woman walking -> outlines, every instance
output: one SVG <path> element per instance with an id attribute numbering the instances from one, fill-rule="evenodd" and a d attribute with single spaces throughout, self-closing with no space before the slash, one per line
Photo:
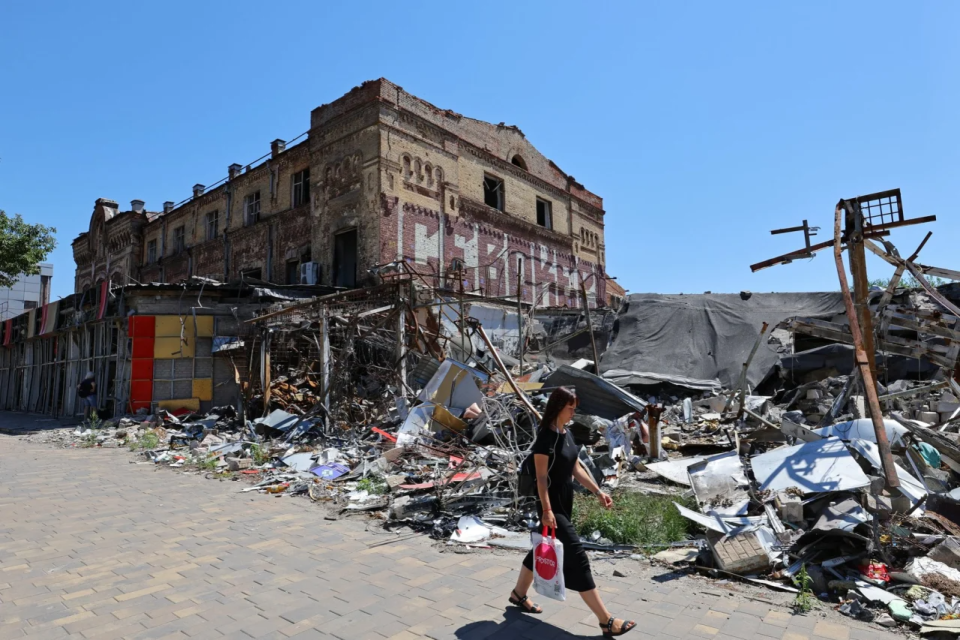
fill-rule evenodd
<path id="1" fill-rule="evenodd" d="M 602 601 L 591 572 L 588 557 L 572 524 L 574 479 L 596 496 L 606 508 L 612 507 L 612 499 L 599 489 L 591 474 L 579 462 L 578 449 L 569 430 L 565 427 L 574 414 L 578 401 L 573 390 L 561 386 L 553 392 L 549 399 L 532 449 L 537 483 L 537 511 L 543 526 L 555 528 L 557 539 L 564 545 L 563 576 L 566 589 L 579 592 L 584 601 L 596 616 L 605 636 L 619 636 L 634 628 L 637 623 L 614 618 Z M 529 600 L 527 593 L 533 582 L 533 550 L 525 557 L 517 583 L 509 599 L 510 603 L 532 614 L 542 613 L 542 608 Z"/>

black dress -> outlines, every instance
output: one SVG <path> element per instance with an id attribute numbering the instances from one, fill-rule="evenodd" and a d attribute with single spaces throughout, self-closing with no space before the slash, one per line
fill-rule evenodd
<path id="1" fill-rule="evenodd" d="M 542 428 L 539 432 L 531 453 L 549 456 L 548 469 L 548 496 L 557 524 L 556 537 L 563 545 L 563 570 L 565 589 L 580 592 L 588 591 L 596 588 L 591 572 L 588 558 L 572 523 L 572 513 L 574 490 L 573 472 L 578 459 L 578 449 L 568 428 L 564 435 L 548 428 Z M 531 550 L 524 559 L 523 564 L 529 570 L 533 571 L 533 551 Z M 542 502 L 537 497 L 537 511 L 542 521 L 543 513 Z"/>

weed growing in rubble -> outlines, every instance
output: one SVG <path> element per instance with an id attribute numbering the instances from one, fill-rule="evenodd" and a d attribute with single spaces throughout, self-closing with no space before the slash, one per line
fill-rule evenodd
<path id="1" fill-rule="evenodd" d="M 793 605 L 794 610 L 798 613 L 807 613 L 812 609 L 816 601 L 811 586 L 813 582 L 812 578 L 808 575 L 805 564 L 802 564 L 800 570 L 797 575 L 793 580 L 799 591 L 795 597 Z"/>
<path id="2" fill-rule="evenodd" d="M 255 465 L 260 466 L 266 463 L 270 460 L 270 455 L 258 445 L 251 445 L 250 449 L 250 453 Z"/>
<path id="3" fill-rule="evenodd" d="M 216 471 L 218 464 L 218 459 L 215 457 L 209 459 L 203 460 L 198 463 L 198 467 L 200 470 L 211 471 Z"/>
<path id="4" fill-rule="evenodd" d="M 641 494 L 634 492 L 617 492 L 613 495 L 614 505 L 610 510 L 605 509 L 595 497 L 578 493 L 575 498 L 573 518 L 575 527 L 581 536 L 588 537 L 595 532 L 617 544 L 629 544 L 649 546 L 664 545 L 686 539 L 692 531 L 690 521 L 680 515 L 673 502 L 682 502 L 673 497 Z"/>
<path id="5" fill-rule="evenodd" d="M 103 427 L 103 421 L 97 413 L 93 413 L 84 421 L 83 426 L 92 430 L 97 431 Z"/>
<path id="6" fill-rule="evenodd" d="M 370 476 L 360 480 L 357 484 L 357 491 L 366 491 L 372 495 L 379 495 L 386 494 L 388 490 L 385 479 L 380 476 Z"/>
<path id="7" fill-rule="evenodd" d="M 159 438 L 156 433 L 148 432 L 139 438 L 137 442 L 131 444 L 131 448 L 137 448 L 145 450 L 151 450 L 157 448 L 159 445 Z"/>
<path id="8" fill-rule="evenodd" d="M 97 437 L 95 432 L 91 431 L 92 432 L 86 434 L 82 439 L 80 445 L 83 448 L 90 448 L 96 446 L 97 442 Z"/>

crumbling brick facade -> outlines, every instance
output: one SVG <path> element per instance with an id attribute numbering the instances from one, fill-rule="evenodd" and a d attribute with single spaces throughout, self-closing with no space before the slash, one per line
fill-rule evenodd
<path id="1" fill-rule="evenodd" d="M 517 127 L 491 124 L 437 108 L 382 79 L 362 84 L 336 101 L 313 110 L 307 138 L 292 147 L 275 140 L 269 158 L 257 166 L 230 165 L 227 178 L 210 189 L 196 184 L 193 197 L 179 205 L 165 204 L 163 213 L 125 212 L 127 246 L 100 249 L 101 238 L 118 234 L 98 231 L 119 215 L 104 215 L 100 199 L 88 232 L 74 241 L 78 289 L 94 284 L 110 263 L 118 278 L 147 282 L 173 282 L 195 275 L 231 282 L 243 276 L 280 284 L 299 281 L 301 263 L 316 263 L 321 284 L 352 286 L 377 281 L 373 271 L 401 261 L 431 282 L 494 296 L 515 295 L 519 283 L 525 300 L 543 306 L 579 306 L 582 277 L 592 304 L 604 304 L 606 284 L 602 201 L 536 150 Z"/>

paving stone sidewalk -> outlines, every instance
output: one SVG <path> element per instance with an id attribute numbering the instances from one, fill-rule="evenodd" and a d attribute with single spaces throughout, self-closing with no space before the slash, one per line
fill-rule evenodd
<path id="1" fill-rule="evenodd" d="M 445 639 L 598 637 L 597 623 L 576 594 L 565 603 L 543 601 L 545 615 L 533 617 L 503 608 L 522 556 L 482 550 L 464 553 L 421 536 L 387 533 L 361 515 L 335 521 L 325 519 L 325 510 L 305 499 L 240 493 L 241 483 L 217 481 L 138 463 L 130 451 L 113 449 L 59 449 L 0 434 L 0 638 L 234 638 Z M 784 640 L 893 638 L 898 636 L 844 618 L 829 609 L 798 617 L 789 612 L 790 596 L 751 586 L 687 577 L 634 560 L 595 561 L 603 596 L 618 615 L 636 619 L 639 628 L 624 638 L 771 638 Z M 0 428 L 29 423 L 30 417 L 0 414 Z M 614 567 L 628 577 L 613 577 Z"/>

